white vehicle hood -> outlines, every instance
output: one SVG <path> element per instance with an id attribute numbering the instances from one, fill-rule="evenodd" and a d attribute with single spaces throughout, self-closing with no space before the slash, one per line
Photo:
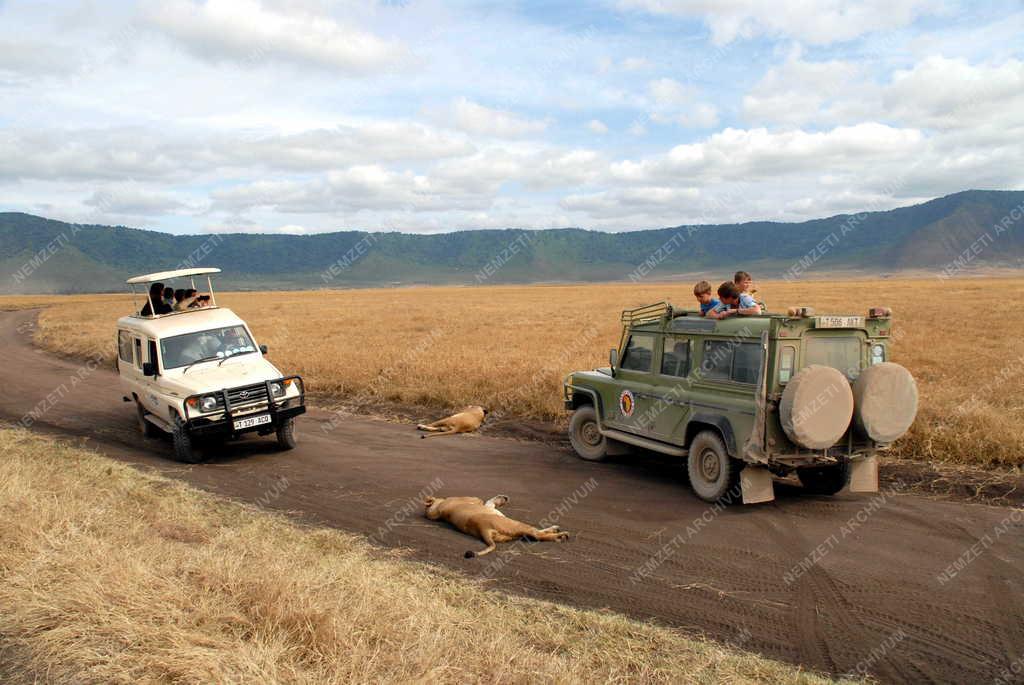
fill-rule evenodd
<path id="1" fill-rule="evenodd" d="M 233 359 L 229 359 L 218 365 L 217 361 L 204 362 L 191 367 L 186 373 L 182 373 L 183 369 L 173 369 L 165 373 L 164 382 L 167 386 L 185 396 L 258 383 L 283 376 L 274 365 L 258 354 L 246 354 Z"/>

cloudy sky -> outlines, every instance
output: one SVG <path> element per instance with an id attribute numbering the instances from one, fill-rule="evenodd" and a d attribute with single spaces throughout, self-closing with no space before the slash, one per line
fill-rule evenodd
<path id="1" fill-rule="evenodd" d="M 175 232 L 250 231 L 302 233 L 346 229 L 434 232 L 471 228 L 575 226 L 613 230 L 757 219 L 798 220 L 857 210 L 891 208 L 970 188 L 1024 189 L 1024 3 L 897 0 L 610 0 L 590 2 L 495 2 L 260 0 L 81 1 L 0 0 L 0 210 L 18 210 L 71 221 L 131 225 Z"/>

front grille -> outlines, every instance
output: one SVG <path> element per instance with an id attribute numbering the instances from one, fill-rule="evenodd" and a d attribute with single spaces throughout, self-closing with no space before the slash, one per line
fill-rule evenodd
<path id="1" fill-rule="evenodd" d="M 255 384 L 253 385 L 230 389 L 227 393 L 230 403 L 232 407 L 264 402 L 267 400 L 267 391 L 266 384 Z M 218 399 L 218 406 L 222 405 L 219 397 Z"/>

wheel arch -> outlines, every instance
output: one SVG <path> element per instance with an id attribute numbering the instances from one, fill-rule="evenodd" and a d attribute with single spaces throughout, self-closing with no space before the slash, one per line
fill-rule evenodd
<path id="1" fill-rule="evenodd" d="M 603 421 L 604 412 L 600 393 L 593 389 L 579 386 L 571 386 L 572 393 L 571 398 L 571 408 L 575 410 L 585 405 L 590 405 L 594 407 L 599 419 Z"/>
<path id="2" fill-rule="evenodd" d="M 690 417 L 685 430 L 684 446 L 688 448 L 697 434 L 705 430 L 714 430 L 723 441 L 730 456 L 737 456 L 735 436 L 731 425 L 727 419 L 720 415 L 714 415 L 702 412 L 698 412 Z"/>

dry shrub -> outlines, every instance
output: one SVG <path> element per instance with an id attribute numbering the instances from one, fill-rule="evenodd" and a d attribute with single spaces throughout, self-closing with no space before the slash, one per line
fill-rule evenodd
<path id="1" fill-rule="evenodd" d="M 561 381 L 567 372 L 606 364 L 608 349 L 618 343 L 620 310 L 663 299 L 688 307 L 695 303 L 688 283 L 457 287 L 222 294 L 219 300 L 247 320 L 282 371 L 302 373 L 315 397 L 355 405 L 392 402 L 420 405 L 434 412 L 476 403 L 518 416 L 562 422 Z M 1014 391 L 1024 377 L 1024 355 L 1020 352 L 1024 315 L 1012 308 L 1024 298 L 1024 278 L 941 280 L 934 278 L 759 283 L 760 294 L 774 312 L 799 303 L 830 313 L 865 313 L 870 305 L 890 305 L 895 311 L 894 359 L 911 369 L 921 389 L 921 413 L 910 434 L 896 445 L 900 455 L 971 464 L 1020 465 L 1024 459 L 1024 398 Z M 130 309 L 130 300 L 123 296 L 48 298 L 59 302 L 41 315 L 40 343 L 60 353 L 86 357 L 99 352 L 113 360 L 114 321 Z"/>
<path id="2" fill-rule="evenodd" d="M 710 683 L 825 682 L 792 667 L 612 614 L 579 610 L 487 592 L 477 583 L 426 565 L 381 556 L 358 537 L 331 530 L 301 527 L 280 516 L 269 514 L 38 436 L 0 429 L 0 518 L 0 681 L 9 682 L 47 681 L 84 683 L 197 682 L 321 683 L 328 682 L 573 682 L 628 681 Z"/>

